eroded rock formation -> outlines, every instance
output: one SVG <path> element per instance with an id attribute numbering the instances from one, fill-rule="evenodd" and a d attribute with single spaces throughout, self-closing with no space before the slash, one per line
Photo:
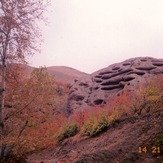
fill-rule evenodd
<path id="1" fill-rule="evenodd" d="M 123 92 L 124 89 L 128 91 L 135 91 L 136 88 L 142 83 L 146 81 L 146 79 L 153 77 L 154 75 L 163 74 L 163 59 L 158 59 L 147 57 L 138 57 L 140 58 L 135 58 L 129 59 L 123 62 L 114 64 L 107 67 L 87 76 L 84 76 L 80 79 L 75 82 L 70 90 L 68 102 L 69 105 L 72 110 L 80 109 L 88 106 L 105 104 L 108 102 L 109 98 L 116 96 Z"/>

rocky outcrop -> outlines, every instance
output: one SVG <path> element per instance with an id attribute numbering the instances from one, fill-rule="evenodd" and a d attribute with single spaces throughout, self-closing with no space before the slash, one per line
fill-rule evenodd
<path id="1" fill-rule="evenodd" d="M 139 85 L 155 75 L 162 74 L 163 76 L 163 59 L 158 59 L 147 57 L 140 57 L 138 58 L 133 58 L 120 63 L 113 64 L 90 75 L 82 77 L 81 79 L 77 80 L 76 81 L 73 85 L 70 90 L 68 102 L 69 105 L 72 110 L 80 109 L 88 106 L 101 105 L 106 104 L 109 100 L 109 98 L 113 97 L 118 95 L 124 91 L 124 89 L 130 92 L 134 91 Z"/>

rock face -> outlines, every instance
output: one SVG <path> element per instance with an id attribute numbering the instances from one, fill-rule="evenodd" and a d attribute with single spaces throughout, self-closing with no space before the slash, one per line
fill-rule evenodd
<path id="1" fill-rule="evenodd" d="M 106 104 L 110 98 L 118 95 L 124 91 L 124 89 L 128 91 L 133 91 L 142 83 L 146 81 L 146 79 L 153 77 L 155 75 L 162 74 L 163 76 L 163 59 L 158 59 L 147 57 L 138 57 L 140 58 L 135 58 L 129 59 L 123 62 L 114 64 L 107 67 L 87 76 L 85 76 L 78 80 L 74 83 L 70 90 L 69 96 L 68 103 L 70 107 L 73 111 L 77 109 L 81 109 L 88 106 L 101 105 Z"/>

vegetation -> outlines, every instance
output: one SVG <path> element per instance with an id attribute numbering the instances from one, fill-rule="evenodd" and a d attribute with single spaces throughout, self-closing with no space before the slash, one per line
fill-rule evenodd
<path id="1" fill-rule="evenodd" d="M 108 119 L 106 115 L 105 114 L 101 114 L 97 117 L 96 117 L 92 115 L 86 123 L 82 126 L 81 130 L 80 134 L 81 132 L 81 135 L 94 136 L 98 135 L 100 133 L 105 130 L 108 126 Z"/>
<path id="2" fill-rule="evenodd" d="M 67 123 L 60 128 L 57 133 L 56 138 L 59 143 L 61 141 L 72 136 L 76 135 L 78 132 L 77 124 L 72 122 L 69 122 Z"/>
<path id="3" fill-rule="evenodd" d="M 127 92 L 124 92 L 110 101 L 107 105 L 100 107 L 101 106 L 90 108 L 80 112 L 76 112 L 72 117 L 78 125 L 78 128 L 81 135 L 91 136 L 95 136 L 107 129 L 109 126 L 113 126 L 118 123 L 119 123 L 121 118 L 124 117 L 137 115 L 141 115 L 141 114 L 159 110 L 162 109 L 163 103 L 163 78 L 161 77 L 157 77 L 152 80 L 146 81 L 146 84 L 140 87 L 136 93 L 131 95 Z M 157 86 L 155 83 L 157 80 Z M 93 114 L 92 112 L 93 109 Z"/>
<path id="4" fill-rule="evenodd" d="M 66 98 L 65 94 L 68 93 L 68 88 L 61 83 L 56 82 L 54 78 L 47 73 L 46 68 L 35 69 L 27 78 L 23 73 L 21 66 L 17 64 L 11 64 L 12 70 L 8 70 L 6 74 L 7 75 L 6 86 L 5 107 L 4 132 L 3 139 L 1 139 L 0 143 L 4 145 L 4 156 L 8 156 L 1 159 L 1 162 L 10 162 L 10 160 L 20 161 L 25 160 L 25 157 L 29 154 L 40 150 L 47 147 L 52 144 L 63 141 L 63 140 L 79 133 L 82 136 L 97 136 L 108 128 L 113 126 L 121 121 L 121 118 L 128 116 L 140 115 L 146 113 L 162 109 L 163 100 L 162 97 L 163 93 L 162 78 L 157 78 L 157 85 L 154 84 L 154 81 L 150 81 L 144 86 L 142 86 L 132 97 L 128 92 L 124 92 L 113 99 L 108 104 L 101 106 L 91 107 L 81 111 L 76 112 L 70 116 L 67 117 L 62 114 L 58 113 Z M 162 145 L 162 134 L 160 134 L 157 139 L 158 146 Z"/>
<path id="5" fill-rule="evenodd" d="M 56 131 L 56 127 L 54 121 L 54 114 L 57 108 L 59 109 L 58 105 L 61 106 L 62 101 L 64 97 L 62 94 L 62 96 L 58 93 L 58 89 L 65 89 L 58 85 L 53 77 L 49 76 L 45 68 L 36 69 L 32 72 L 30 77 L 26 78 L 21 75 L 21 71 L 18 66 L 14 66 L 15 71 L 14 78 L 12 74 L 7 74 L 9 79 L 6 86 L 6 100 L 5 121 L 4 119 L 5 129 L 4 137 L 5 138 L 1 139 L 1 143 L 5 145 L 5 152 L 10 151 L 7 155 L 10 160 L 11 157 L 17 160 L 19 158 L 21 159 L 33 151 L 36 151 L 46 147 L 50 144 L 54 143 L 54 132 Z"/>
<path id="6" fill-rule="evenodd" d="M 5 115 L 5 113 L 7 108 L 5 107 L 6 99 L 5 101 L 6 95 L 6 87 L 7 69 L 11 63 L 25 63 L 25 56 L 34 54 L 35 49 L 37 52 L 39 46 L 37 42 L 41 35 L 40 31 L 37 25 L 36 21 L 41 20 L 43 20 L 43 12 L 45 11 L 46 5 L 40 0 L 34 0 L 24 1 L 26 0 L 19 1 L 15 0 L 9 1 L 0 0 L 0 44 L 1 78 L 1 97 L 0 106 L 1 104 L 0 111 L 0 136 L 3 143 L 6 136 Z M 3 160 L 5 153 L 5 144 L 2 143 L 0 147 L 0 159 Z M 25 125 L 27 122 L 27 120 L 25 120 Z"/>
<path id="7" fill-rule="evenodd" d="M 163 105 L 163 79 L 162 77 L 158 77 L 154 79 L 146 82 L 146 85 L 141 86 L 139 90 L 136 92 L 135 97 L 130 106 L 134 114 L 141 115 L 143 113 L 147 113 L 152 111 L 161 109 L 161 108 Z M 156 83 L 157 80 L 157 85 Z"/>
<path id="8" fill-rule="evenodd" d="M 91 136 L 96 136 L 107 129 L 108 127 L 118 123 L 123 116 L 130 115 L 139 115 L 162 109 L 163 103 L 163 78 L 161 77 L 146 82 L 146 84 L 139 88 L 135 94 L 131 96 L 128 92 L 124 92 L 110 101 L 107 105 L 90 108 L 75 113 L 69 117 L 65 117 L 57 112 L 63 105 L 66 98 L 64 92 L 68 92 L 68 88 L 61 83 L 56 82 L 54 78 L 47 73 L 46 68 L 35 69 L 28 77 L 24 75 L 20 63 L 26 63 L 25 57 L 39 50 L 39 46 L 37 42 L 41 35 L 38 27 L 36 21 L 43 20 L 43 13 L 47 5 L 45 1 L 37 0 L 20 0 L 4 1 L 0 0 L 0 56 L 1 80 L 0 115 L 0 162 L 25 162 L 25 157 L 30 153 L 47 147 L 57 141 L 61 141 L 77 134 Z M 161 133 L 156 140 L 159 147 L 163 145 L 163 134 Z"/>

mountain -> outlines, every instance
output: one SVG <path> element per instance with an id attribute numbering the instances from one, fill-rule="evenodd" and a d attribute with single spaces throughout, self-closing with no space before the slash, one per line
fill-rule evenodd
<path id="1" fill-rule="evenodd" d="M 102 105 L 107 104 L 111 98 L 115 97 L 121 94 L 126 90 L 131 93 L 135 91 L 137 88 L 148 80 L 154 78 L 154 77 L 159 75 L 163 75 L 163 59 L 159 59 L 148 57 L 139 57 L 137 58 L 132 58 L 127 60 L 120 63 L 116 63 L 84 77 L 74 83 L 70 90 L 69 99 L 69 105 L 72 110 L 79 110 L 85 107 L 91 106 Z"/>
<path id="2" fill-rule="evenodd" d="M 50 67 L 46 67 L 49 74 L 55 77 L 56 80 L 66 84 L 70 84 L 74 83 L 74 81 L 83 76 L 86 76 L 89 75 L 85 73 L 75 69 L 69 67 L 63 66 L 54 66 Z M 26 75 L 29 76 L 31 72 L 36 68 L 34 67 L 32 67 L 28 65 L 21 65 L 22 69 L 23 68 Z"/>
<path id="3" fill-rule="evenodd" d="M 62 82 L 65 83 L 73 83 L 74 81 L 82 76 L 86 76 L 89 75 L 85 73 L 69 67 L 63 66 L 53 66 L 51 67 L 47 67 L 47 69 L 50 75 L 54 75 L 57 80 Z"/>

